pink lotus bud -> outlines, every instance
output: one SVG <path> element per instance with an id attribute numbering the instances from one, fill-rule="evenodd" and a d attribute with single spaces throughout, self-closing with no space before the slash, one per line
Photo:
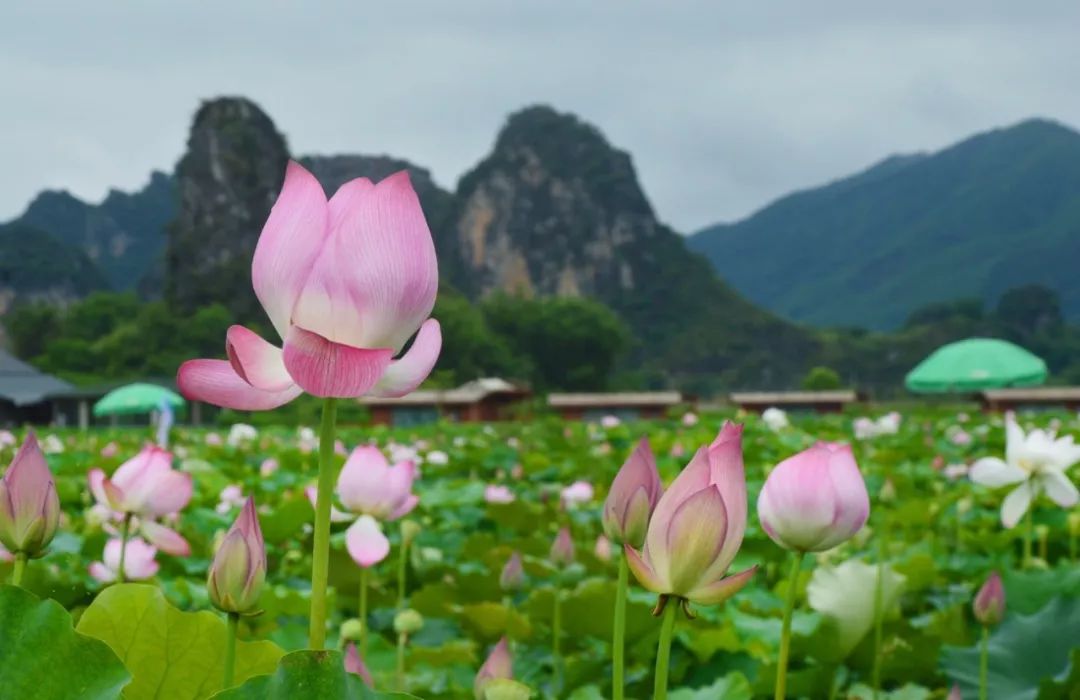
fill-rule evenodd
<path id="1" fill-rule="evenodd" d="M 643 438 L 616 475 L 604 503 L 603 514 L 603 530 L 608 539 L 617 544 L 628 544 L 638 549 L 643 545 L 650 518 L 662 494 L 662 487 L 655 460 L 647 439 Z"/>
<path id="2" fill-rule="evenodd" d="M 786 549 L 804 552 L 830 549 L 849 539 L 863 527 L 869 515 L 869 500 L 866 488 L 849 446 L 825 443 L 818 444 L 785 460 L 775 467 L 766 480 L 758 499 L 758 514 L 762 527 L 772 540 Z"/>
<path id="3" fill-rule="evenodd" d="M 514 552 L 504 566 L 500 575 L 500 585 L 503 590 L 508 591 L 520 590 L 524 585 L 526 581 L 521 556 L 519 552 Z"/>
<path id="4" fill-rule="evenodd" d="M 392 466 L 377 447 L 365 445 L 355 448 L 348 458 L 338 478 L 337 491 L 342 504 L 352 513 L 369 515 L 379 520 L 395 520 L 411 512 L 418 503 L 418 497 L 411 492 L 415 475 L 415 464 L 411 461 L 402 461 Z"/>
<path id="5" fill-rule="evenodd" d="M 660 498 L 649 524 L 642 553 L 624 544 L 627 561 L 636 578 L 646 589 L 662 595 L 675 596 L 703 604 L 719 604 L 739 590 L 752 578 L 755 567 L 725 578 L 725 574 L 742 543 L 747 517 L 747 498 L 741 447 L 742 427 L 727 422 L 711 446 L 700 448 L 691 461 Z"/>
<path id="6" fill-rule="evenodd" d="M 963 700 L 960 688 L 958 684 L 954 684 L 951 689 L 946 699 L 947 700 Z"/>
<path id="7" fill-rule="evenodd" d="M 59 524 L 60 504 L 51 472 L 34 435 L 29 433 L 0 482 L 0 543 L 13 554 L 21 553 L 33 558 L 43 552 L 55 535 Z"/>
<path id="8" fill-rule="evenodd" d="M 374 684 L 372 676 L 364 663 L 354 642 L 350 642 L 346 648 L 346 653 L 344 659 L 344 665 L 346 672 L 355 674 L 359 676 L 368 688 L 374 688 Z"/>
<path id="9" fill-rule="evenodd" d="M 610 562 L 612 555 L 612 545 L 610 540 L 603 535 L 598 535 L 594 548 L 594 555 L 601 561 L 606 562 Z"/>
<path id="10" fill-rule="evenodd" d="M 973 603 L 974 616 L 979 623 L 985 626 L 994 626 L 1000 623 L 1004 616 L 1006 600 L 1004 587 L 999 575 L 995 570 L 989 577 L 975 596 Z"/>
<path id="11" fill-rule="evenodd" d="M 574 559 L 574 546 L 570 532 L 568 528 L 562 527 L 559 531 L 552 545 L 549 556 L 551 562 L 557 566 L 565 567 L 573 563 Z"/>
<path id="12" fill-rule="evenodd" d="M 214 606 L 223 611 L 242 614 L 251 612 L 257 604 L 265 579 L 267 565 L 265 547 L 253 498 L 248 497 L 243 509 L 223 539 L 210 566 L 207 585 L 209 597 Z"/>
<path id="13" fill-rule="evenodd" d="M 509 651 L 507 640 L 504 636 L 494 647 L 475 677 L 474 686 L 475 697 L 479 700 L 484 700 L 484 687 L 490 682 L 497 679 L 512 679 L 512 658 Z"/>

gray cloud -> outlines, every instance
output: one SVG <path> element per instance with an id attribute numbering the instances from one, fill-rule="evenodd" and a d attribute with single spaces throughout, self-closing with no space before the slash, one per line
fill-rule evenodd
<path id="1" fill-rule="evenodd" d="M 294 152 L 387 152 L 425 164 L 448 187 L 487 151 L 506 114 L 528 103 L 546 102 L 596 123 L 615 144 L 632 152 L 648 194 L 662 217 L 683 231 L 745 215 L 779 195 L 848 174 L 891 153 L 935 149 L 972 133 L 1038 115 L 1080 125 L 1080 95 L 1073 76 L 1080 61 L 1080 43 L 1074 40 L 1080 9 L 1076 2 L 913 2 L 891 7 L 851 0 L 823 3 L 626 2 L 618 0 L 565 3 L 495 0 L 431 0 L 403 3 L 238 1 L 225 3 L 114 2 L 86 3 L 70 1 L 5 7 L 0 23 L 0 153 L 6 166 L 0 176 L 0 220 L 17 214 L 42 187 L 64 188 L 96 201 L 112 186 L 128 189 L 142 185 L 151 169 L 170 169 L 182 151 L 191 115 L 199 100 L 221 94 L 244 94 L 260 102 L 287 136 Z"/>

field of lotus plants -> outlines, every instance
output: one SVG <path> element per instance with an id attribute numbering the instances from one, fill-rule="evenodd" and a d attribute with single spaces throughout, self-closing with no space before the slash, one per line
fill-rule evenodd
<path id="1" fill-rule="evenodd" d="M 395 429 L 341 425 L 331 445 L 309 428 L 152 429 L 1 433 L 0 540 L 4 545 L 0 596 L 0 697 L 9 698 L 519 698 L 599 698 L 744 699 L 761 697 L 1065 699 L 1080 695 L 1080 514 L 1068 469 L 1080 459 L 1080 422 L 1071 414 L 989 416 L 946 408 L 910 408 L 872 417 L 685 413 L 657 422 L 583 424 L 558 420 Z M 320 451 L 333 466 L 326 597 L 311 595 Z"/>

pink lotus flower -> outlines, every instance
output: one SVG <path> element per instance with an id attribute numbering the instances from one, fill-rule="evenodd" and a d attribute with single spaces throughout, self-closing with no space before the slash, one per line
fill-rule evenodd
<path id="1" fill-rule="evenodd" d="M 692 427 L 697 425 L 699 421 L 699 417 L 695 413 L 691 412 L 687 412 L 682 416 L 681 421 L 684 427 Z"/>
<path id="2" fill-rule="evenodd" d="M 216 512 L 223 514 L 229 513 L 232 509 L 238 506 L 242 506 L 246 500 L 240 487 L 236 485 L 228 485 L 222 489 L 219 495 L 219 502 L 215 508 Z"/>
<path id="3" fill-rule="evenodd" d="M 603 535 L 598 535 L 594 548 L 594 555 L 601 561 L 606 562 L 610 562 L 613 554 L 611 541 Z"/>
<path id="4" fill-rule="evenodd" d="M 352 513 L 370 515 L 382 521 L 396 520 L 412 511 L 418 503 L 418 497 L 411 492 L 415 475 L 415 464 L 410 461 L 399 462 L 391 466 L 380 450 L 373 446 L 359 446 L 352 451 L 338 478 L 337 492 L 343 506 Z"/>
<path id="5" fill-rule="evenodd" d="M 344 665 L 346 672 L 358 675 L 369 688 L 374 688 L 374 684 L 372 676 L 363 661 L 356 646 L 355 642 L 350 642 L 347 647 L 344 659 Z"/>
<path id="6" fill-rule="evenodd" d="M 963 700 L 962 694 L 960 688 L 958 684 L 954 684 L 951 689 L 946 699 L 947 700 Z"/>
<path id="7" fill-rule="evenodd" d="M 514 552 L 503 568 L 500 575 L 500 587 L 506 591 L 512 591 L 521 589 L 524 585 L 526 580 L 521 556 L 519 552 Z"/>
<path id="8" fill-rule="evenodd" d="M 231 326 L 226 337 L 227 360 L 191 360 L 180 367 L 177 380 L 181 392 L 190 399 L 241 410 L 266 410 L 285 404 L 304 392 L 320 397 L 401 396 L 413 391 L 431 372 L 441 348 L 440 324 L 430 317 L 439 283 L 434 245 L 416 195 L 404 170 L 374 185 L 364 177 L 345 183 L 329 201 L 315 177 L 296 162 L 289 163 L 281 192 L 262 231 L 252 262 L 252 285 L 284 345 L 280 349 L 242 326 Z M 408 352 L 393 360 L 419 328 L 419 333 Z"/>
<path id="9" fill-rule="evenodd" d="M 100 454 L 104 458 L 111 458 L 119 453 L 119 445 L 114 441 L 110 441 L 101 449 Z"/>
<path id="10" fill-rule="evenodd" d="M 362 515 L 346 530 L 346 549 L 358 566 L 365 568 L 369 568 L 384 560 L 390 552 L 390 543 L 382 531 L 378 521 L 370 515 Z"/>
<path id="11" fill-rule="evenodd" d="M 206 445 L 211 446 L 220 446 L 223 444 L 223 440 L 219 434 L 215 432 L 211 432 L 205 435 L 204 441 Z"/>
<path id="12" fill-rule="evenodd" d="M 60 505 L 51 471 L 32 431 L 27 436 L 0 482 L 0 542 L 10 553 L 20 553 L 33 557 L 41 553 L 53 539 L 59 525 Z"/>
<path id="13" fill-rule="evenodd" d="M 260 466 L 260 476 L 267 478 L 273 475 L 279 469 L 280 465 L 277 459 L 272 458 L 268 458 L 263 460 Z"/>
<path id="14" fill-rule="evenodd" d="M 157 549 L 142 539 L 135 536 L 126 542 L 124 557 L 124 581 L 144 580 L 152 577 L 157 573 L 159 566 L 155 559 Z M 121 539 L 117 538 L 108 541 L 104 549 L 103 562 L 93 561 L 89 567 L 89 572 L 92 577 L 105 584 L 117 580 L 120 566 L 122 543 Z"/>
<path id="15" fill-rule="evenodd" d="M 507 486 L 490 484 L 485 487 L 484 494 L 484 498 L 485 502 L 490 503 L 504 504 L 513 502 L 516 499 L 514 494 Z"/>
<path id="16" fill-rule="evenodd" d="M 14 555 L 9 551 L 0 543 L 0 563 L 11 563 L 14 559 Z"/>
<path id="17" fill-rule="evenodd" d="M 649 520 L 663 491 L 655 460 L 647 439 L 643 438 L 616 475 L 605 501 L 603 511 L 603 529 L 608 539 L 617 544 L 629 544 L 634 547 L 641 547 L 644 542 Z"/>
<path id="18" fill-rule="evenodd" d="M 192 495 L 192 479 L 190 474 L 173 470 L 171 453 L 153 445 L 147 445 L 140 453 L 117 468 L 110 480 L 101 469 L 92 469 L 88 475 L 89 487 L 97 503 L 113 511 L 138 517 L 138 524 L 144 536 L 159 549 L 175 556 L 186 556 L 190 554 L 190 547 L 185 539 L 175 531 L 153 520 L 177 513 L 189 503 Z"/>
<path id="19" fill-rule="evenodd" d="M 572 508 L 592 501 L 594 496 L 594 487 L 587 481 L 579 480 L 562 489 L 559 497 L 564 508 Z"/>
<path id="20" fill-rule="evenodd" d="M 208 573 L 207 589 L 209 597 L 214 606 L 225 612 L 245 614 L 252 611 L 258 602 L 265 579 L 267 565 L 264 542 L 253 499 L 249 497 L 246 501 L 243 509 L 226 534 L 215 554 Z"/>
<path id="21" fill-rule="evenodd" d="M 994 626 L 1000 623 L 1004 616 L 1006 600 L 1004 587 L 999 575 L 995 570 L 990 576 L 978 592 L 973 601 L 973 612 L 977 621 L 984 626 Z"/>
<path id="22" fill-rule="evenodd" d="M 828 550 L 849 539 L 860 530 L 868 518 L 870 505 L 867 490 L 849 446 L 825 443 L 818 444 L 783 461 L 770 473 L 759 495 L 757 507 L 761 525 L 772 540 L 784 548 L 803 552 Z"/>
<path id="23" fill-rule="evenodd" d="M 559 531 L 552 545 L 549 555 L 550 561 L 557 566 L 565 567 L 573 563 L 575 551 L 573 541 L 569 529 L 563 526 Z"/>
<path id="24" fill-rule="evenodd" d="M 18 441 L 14 433 L 8 430 L 0 430 L 0 449 L 10 446 L 16 445 Z"/>
<path id="25" fill-rule="evenodd" d="M 476 675 L 474 682 L 474 689 L 476 700 L 484 700 L 484 687 L 493 680 L 502 679 L 512 679 L 512 659 L 506 638 L 504 636 L 494 647 Z"/>
<path id="26" fill-rule="evenodd" d="M 638 581 L 647 589 L 663 596 L 675 596 L 702 604 L 719 604 L 739 590 L 752 578 L 757 566 L 731 576 L 724 576 L 742 543 L 747 517 L 747 498 L 741 447 L 742 426 L 726 423 L 712 444 L 699 449 L 691 461 L 660 498 L 649 524 L 641 554 L 628 544 L 624 545 L 628 563 Z"/>
<path id="27" fill-rule="evenodd" d="M 617 427 L 622 423 L 621 419 L 614 415 L 604 415 L 601 419 L 600 423 L 603 428 L 610 429 Z"/>

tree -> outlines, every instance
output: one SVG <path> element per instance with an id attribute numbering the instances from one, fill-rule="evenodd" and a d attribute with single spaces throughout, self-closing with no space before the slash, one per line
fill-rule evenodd
<path id="1" fill-rule="evenodd" d="M 821 366 L 817 366 L 810 369 L 802 381 L 802 388 L 809 391 L 816 391 L 831 390 L 840 388 L 842 384 L 840 377 L 836 371 L 828 367 Z"/>
<path id="2" fill-rule="evenodd" d="M 1033 284 L 1010 289 L 1003 294 L 998 303 L 995 314 L 1006 330 L 1014 339 L 1024 341 L 1041 332 L 1059 327 L 1062 323 L 1062 316 L 1059 298 L 1056 292 L 1041 285 Z"/>

